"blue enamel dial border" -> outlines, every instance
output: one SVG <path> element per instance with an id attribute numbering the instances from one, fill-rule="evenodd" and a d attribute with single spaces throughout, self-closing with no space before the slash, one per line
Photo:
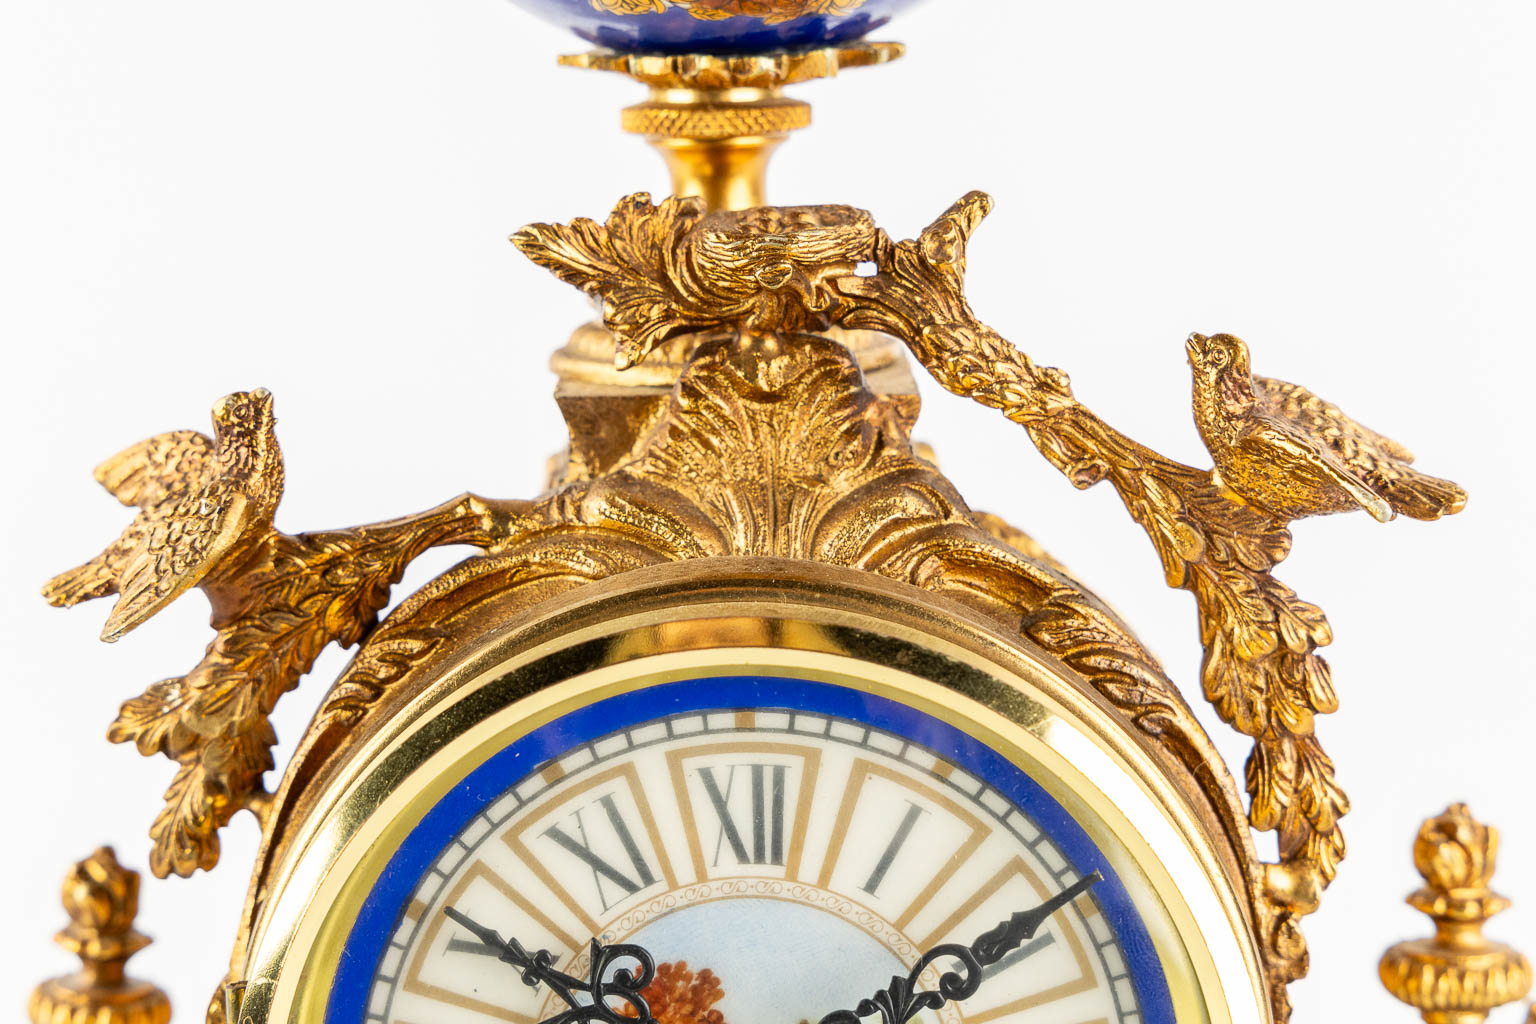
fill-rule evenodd
<path id="1" fill-rule="evenodd" d="M 1056 844 L 1075 870 L 1085 874 L 1097 869 L 1105 876 L 1093 893 L 1122 946 L 1145 1022 L 1149 1024 L 1176 1024 L 1169 992 L 1158 954 L 1124 886 L 1101 851 L 1061 805 L 1016 765 L 965 732 L 897 701 L 839 685 L 775 676 L 728 676 L 675 681 L 617 695 L 575 710 L 529 733 L 486 760 L 434 806 L 399 846 L 366 900 L 345 942 L 327 1003 L 325 1024 L 362 1024 L 374 975 L 411 895 L 424 873 L 473 817 L 548 760 L 582 744 L 647 721 L 681 713 L 751 709 L 791 710 L 841 717 L 895 733 L 965 769 L 1021 808 Z"/>

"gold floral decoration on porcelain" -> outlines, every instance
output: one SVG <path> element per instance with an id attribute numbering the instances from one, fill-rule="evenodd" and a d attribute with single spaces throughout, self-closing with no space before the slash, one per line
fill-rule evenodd
<path id="1" fill-rule="evenodd" d="M 866 0 L 590 0 L 594 9 L 619 16 L 654 14 L 662 13 L 670 6 L 682 8 L 695 18 L 702 20 L 721 20 L 733 17 L 750 17 L 759 19 L 768 24 L 777 24 L 812 15 L 845 16 L 860 8 Z"/>

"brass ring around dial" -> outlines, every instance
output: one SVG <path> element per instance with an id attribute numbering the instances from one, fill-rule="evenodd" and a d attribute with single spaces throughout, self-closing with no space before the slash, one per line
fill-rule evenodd
<path id="1" fill-rule="evenodd" d="M 715 559 L 638 570 L 587 587 L 478 634 L 446 654 L 392 716 L 373 722 L 317 790 L 281 859 L 263 879 L 268 893 L 250 947 L 241 1020 L 256 1023 L 321 1020 L 343 941 L 392 852 L 435 802 L 493 754 L 540 726 L 591 702 L 671 680 L 732 673 L 781 674 L 848 685 L 907 704 L 972 735 L 1016 764 L 1060 802 L 1105 854 L 1145 921 L 1165 973 L 1177 1020 L 1269 1024 L 1271 1018 L 1240 883 L 1185 798 L 1123 721 L 1062 665 L 1017 636 L 1005 637 L 961 608 L 867 573 L 772 559 Z"/>

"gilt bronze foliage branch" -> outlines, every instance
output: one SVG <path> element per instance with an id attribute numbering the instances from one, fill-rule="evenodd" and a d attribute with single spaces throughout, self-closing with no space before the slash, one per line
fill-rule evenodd
<path id="1" fill-rule="evenodd" d="M 329 643 L 351 646 L 362 641 L 409 562 L 429 548 L 446 544 L 490 545 L 515 509 L 466 495 L 419 515 L 359 528 L 289 535 L 272 525 L 282 491 L 283 469 L 269 394 L 262 389 L 228 395 L 214 407 L 215 438 L 188 430 L 162 434 L 130 448 L 97 467 L 95 478 L 124 503 L 140 510 L 123 534 L 94 559 L 49 581 L 44 596 L 60 606 L 117 593 L 102 638 L 115 641 L 194 585 L 209 598 L 215 636 L 201 661 L 188 674 L 152 684 L 142 695 L 125 702 L 107 734 L 112 742 L 133 743 L 143 755 L 163 754 L 179 766 L 151 829 L 151 870 L 159 877 L 213 868 L 219 857 L 218 831 L 242 808 L 263 816 L 268 804 L 261 777 L 273 767 L 270 715 L 280 697 L 294 687 Z"/>

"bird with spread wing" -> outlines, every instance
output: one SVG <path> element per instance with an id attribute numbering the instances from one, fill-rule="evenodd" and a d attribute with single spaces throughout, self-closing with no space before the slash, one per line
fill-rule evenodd
<path id="1" fill-rule="evenodd" d="M 214 439 L 191 429 L 160 434 L 122 451 L 95 468 L 95 479 L 124 504 L 141 510 L 121 535 L 95 558 L 48 581 L 42 592 L 54 606 L 69 606 L 94 598 L 119 594 L 102 632 L 102 640 L 114 642 L 273 529 L 273 517 L 282 494 L 283 476 L 281 453 L 276 440 L 271 394 L 264 389 L 226 395 L 213 408 Z"/>
<path id="2" fill-rule="evenodd" d="M 261 389 L 227 395 L 213 409 L 214 438 L 189 430 L 156 435 L 98 466 L 95 478 L 123 503 L 140 510 L 127 529 L 95 558 L 50 580 L 42 592 L 51 603 L 64 606 L 118 594 L 101 637 L 113 642 L 196 585 L 208 596 L 216 635 L 200 662 L 184 676 L 162 680 L 123 704 L 107 738 L 173 759 L 179 767 L 152 828 L 151 870 L 159 877 L 211 868 L 219 857 L 218 831 L 242 808 L 264 815 L 268 802 L 261 777 L 273 767 L 271 713 L 279 698 L 294 687 L 329 643 L 352 646 L 367 634 L 410 561 L 432 545 L 463 543 L 485 547 L 494 542 L 524 503 L 495 503 L 467 494 L 419 515 L 352 529 L 290 535 L 277 531 L 273 520 L 283 489 L 284 474 L 269 392 Z"/>
<path id="3" fill-rule="evenodd" d="M 1194 377 L 1194 410 L 1198 430 L 1213 459 L 1220 482 L 1244 502 L 1286 520 L 1364 508 L 1382 523 L 1399 514 L 1430 521 L 1462 510 L 1467 493 L 1457 484 L 1412 469 L 1413 455 L 1404 446 L 1357 423 L 1337 407 L 1298 385 L 1252 375 L 1248 346 L 1236 336 L 1192 334 L 1186 344 Z"/>

